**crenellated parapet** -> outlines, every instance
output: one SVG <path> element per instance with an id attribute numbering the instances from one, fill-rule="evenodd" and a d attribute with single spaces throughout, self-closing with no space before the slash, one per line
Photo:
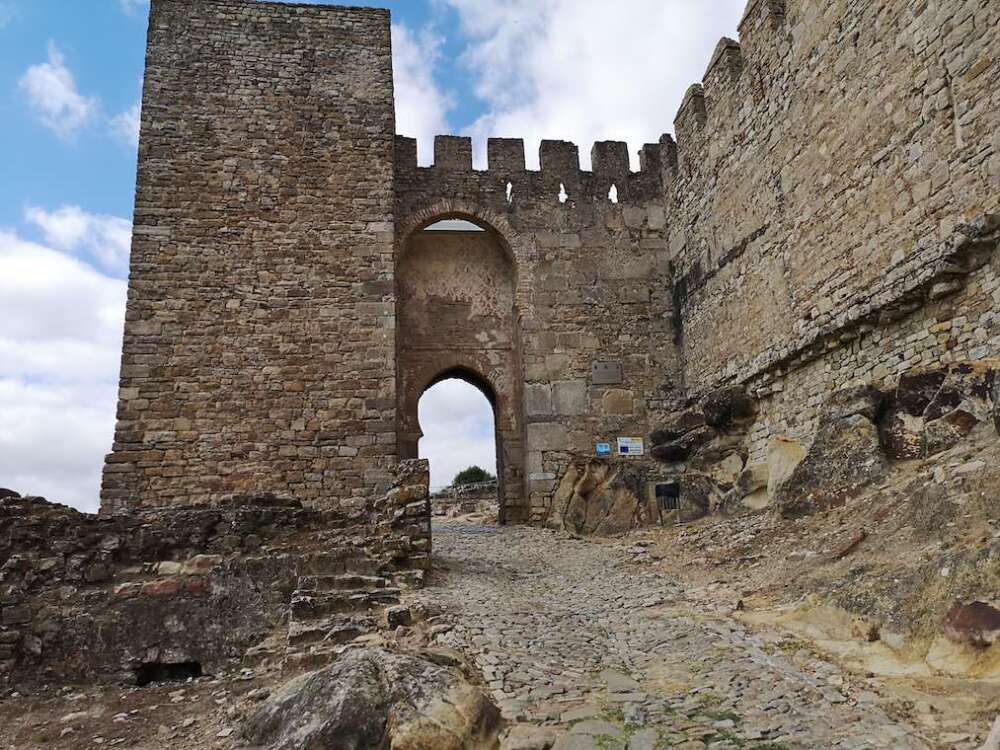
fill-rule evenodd
<path id="1" fill-rule="evenodd" d="M 594 144 L 591 151 L 591 170 L 582 170 L 578 145 L 566 141 L 542 140 L 539 150 L 539 170 L 526 169 L 525 147 L 523 139 L 490 138 L 487 145 L 487 169 L 474 170 L 472 138 L 456 136 L 436 136 L 434 147 L 434 165 L 420 168 L 417 162 L 417 141 L 412 138 L 397 136 L 395 156 L 397 181 L 403 182 L 436 178 L 451 182 L 467 181 L 493 189 L 510 202 L 526 197 L 535 200 L 551 198 L 552 202 L 610 201 L 612 194 L 619 203 L 634 203 L 652 200 L 662 195 L 665 168 L 676 161 L 672 139 L 644 146 L 639 153 L 640 169 L 637 173 L 631 170 L 627 143 L 615 141 L 602 141 Z"/>

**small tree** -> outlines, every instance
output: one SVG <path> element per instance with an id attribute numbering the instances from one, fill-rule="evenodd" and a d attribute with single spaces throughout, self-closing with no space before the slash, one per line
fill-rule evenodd
<path id="1" fill-rule="evenodd" d="M 459 472 L 453 480 L 452 485 L 457 486 L 493 481 L 497 478 L 492 474 L 478 466 L 471 466 Z"/>

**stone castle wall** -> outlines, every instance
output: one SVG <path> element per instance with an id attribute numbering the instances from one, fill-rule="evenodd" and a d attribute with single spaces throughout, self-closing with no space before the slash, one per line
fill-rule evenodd
<path id="1" fill-rule="evenodd" d="M 688 91 L 670 135 L 641 150 L 641 171 L 632 173 L 625 143 L 595 143 L 591 171 L 582 171 L 576 144 L 543 141 L 538 171 L 526 170 L 522 140 L 490 139 L 486 170 L 473 170 L 471 140 L 444 135 L 436 140 L 434 166 L 418 167 L 415 140 L 394 135 L 388 15 L 382 11 L 213 0 L 153 0 L 132 267 L 118 432 L 105 474 L 104 509 L 179 503 L 213 503 L 229 494 L 279 488 L 312 505 L 343 503 L 383 487 L 396 460 L 416 457 L 420 433 L 415 402 L 437 378 L 459 374 L 482 388 L 495 404 L 503 519 L 542 521 L 566 467 L 618 437 L 646 437 L 673 411 L 726 385 L 745 385 L 758 402 L 743 452 L 758 460 L 779 433 L 808 440 L 825 393 L 858 379 L 884 383 L 922 363 L 999 355 L 995 214 L 1000 210 L 1000 63 L 994 54 L 1000 35 L 988 0 L 952 0 L 938 4 L 862 1 L 750 0 L 737 42 L 721 41 L 700 84 Z M 422 231 L 440 219 L 469 219 L 488 231 L 480 237 Z M 647 457 L 627 460 L 647 484 L 658 476 L 659 464 Z"/>
<path id="2" fill-rule="evenodd" d="M 691 396 L 725 383 L 746 383 L 763 401 L 750 446 L 759 457 L 771 437 L 782 432 L 808 439 L 825 392 L 858 379 L 885 383 L 917 364 L 956 358 L 995 356 L 1000 350 L 1000 329 L 996 321 L 995 265 L 980 257 L 956 274 L 942 263 L 964 236 L 959 227 L 1000 210 L 1000 62 L 994 53 L 1000 40 L 995 11 L 987 0 L 958 0 L 942 3 L 752 1 L 740 29 L 740 43 L 722 40 L 701 85 L 692 88 L 677 117 L 677 157 L 666 188 L 686 387 Z"/>
<path id="3" fill-rule="evenodd" d="M 524 143 L 517 139 L 490 139 L 487 170 L 473 170 L 471 139 L 442 136 L 436 140 L 434 167 L 417 167 L 415 140 L 397 138 L 397 252 L 404 254 L 425 225 L 449 216 L 473 220 L 496 234 L 506 247 L 513 269 L 517 347 L 520 357 L 520 379 L 501 388 L 491 383 L 500 400 L 517 400 L 514 414 L 521 435 L 503 435 L 505 516 L 514 522 L 547 518 L 558 480 L 575 455 L 593 455 L 598 441 L 614 442 L 618 436 L 643 437 L 681 395 L 679 363 L 671 340 L 672 303 L 665 233 L 666 221 L 661 199 L 660 146 L 651 144 L 643 151 L 643 171 L 630 174 L 626 143 L 606 142 L 594 145 L 591 171 L 581 171 L 577 145 L 546 140 L 540 147 L 540 171 L 526 171 Z M 620 382 L 604 383 L 593 371 L 596 364 L 608 364 L 621 369 Z M 615 186 L 618 203 L 608 197 Z M 497 422 L 506 421 L 501 408 Z"/>
<path id="4" fill-rule="evenodd" d="M 151 7 L 129 295 L 116 438 L 104 475 L 104 512 L 144 506 L 213 502 L 229 494 L 279 490 L 311 503 L 332 503 L 366 495 L 385 485 L 395 454 L 393 259 L 393 92 L 388 11 L 205 0 L 156 0 Z"/>

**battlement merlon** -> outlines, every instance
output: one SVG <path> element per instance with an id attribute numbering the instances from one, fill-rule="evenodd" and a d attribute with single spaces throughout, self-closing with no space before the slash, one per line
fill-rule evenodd
<path id="1" fill-rule="evenodd" d="M 620 201 L 643 201 L 662 195 L 665 169 L 671 174 L 676 160 L 673 140 L 667 135 L 659 143 L 645 144 L 639 152 L 639 172 L 631 171 L 627 143 L 618 141 L 601 141 L 594 144 L 591 151 L 592 170 L 581 169 L 579 146 L 569 141 L 542 140 L 539 147 L 539 170 L 526 169 L 525 144 L 523 139 L 505 138 L 489 138 L 487 145 L 487 169 L 474 170 L 472 139 L 467 137 L 444 135 L 435 137 L 433 166 L 418 167 L 416 139 L 397 135 L 395 142 L 395 164 L 398 178 L 436 175 L 442 178 L 491 180 L 502 187 L 509 181 L 517 194 L 534 193 L 558 196 L 564 189 L 574 200 L 581 197 L 607 199 L 614 187 Z"/>

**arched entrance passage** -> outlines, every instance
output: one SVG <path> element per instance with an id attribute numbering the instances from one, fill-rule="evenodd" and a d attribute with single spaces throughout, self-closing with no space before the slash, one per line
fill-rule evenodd
<path id="1" fill-rule="evenodd" d="M 498 480 L 501 488 L 499 515 L 501 522 L 525 520 L 520 368 L 515 291 L 516 277 L 513 259 L 505 242 L 493 229 L 478 222 L 474 230 L 463 223 L 438 225 L 443 220 L 475 221 L 466 215 L 436 217 L 405 237 L 397 258 L 397 358 L 398 440 L 400 459 L 417 458 L 421 430 L 418 417 L 418 402 L 426 389 L 446 378 L 459 377 L 480 389 L 493 405 L 496 430 Z"/>
<path id="2" fill-rule="evenodd" d="M 428 384 L 419 400 L 419 417 L 421 436 L 419 448 L 420 457 L 431 460 L 431 490 L 440 489 L 451 482 L 459 471 L 475 465 L 495 474 L 498 479 L 497 492 L 491 503 L 491 508 L 502 521 L 503 504 L 499 500 L 503 495 L 503 457 L 499 447 L 501 439 L 497 429 L 498 421 L 496 415 L 497 400 L 493 388 L 479 374 L 463 368 L 457 368 L 440 374 Z"/>

